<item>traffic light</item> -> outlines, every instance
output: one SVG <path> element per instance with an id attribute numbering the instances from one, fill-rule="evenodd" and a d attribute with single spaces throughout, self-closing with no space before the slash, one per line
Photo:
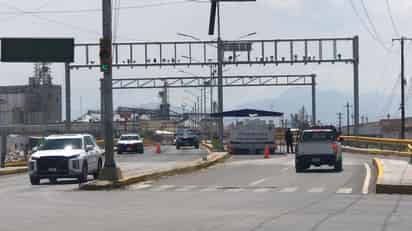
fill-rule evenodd
<path id="1" fill-rule="evenodd" d="M 100 39 L 100 50 L 99 54 L 100 58 L 100 66 L 101 72 L 108 73 L 106 72 L 110 72 L 112 64 L 111 46 L 111 41 L 106 39 Z"/>

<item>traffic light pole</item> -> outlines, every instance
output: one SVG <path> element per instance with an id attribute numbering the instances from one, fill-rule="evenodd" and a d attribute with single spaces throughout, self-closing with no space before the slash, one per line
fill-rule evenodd
<path id="1" fill-rule="evenodd" d="M 113 124 L 113 107 L 112 84 L 112 63 L 111 59 L 112 49 L 112 9 L 111 0 L 102 0 L 103 18 L 103 40 L 106 45 L 105 49 L 107 49 L 110 55 L 110 61 L 108 70 L 105 70 L 103 78 L 104 110 L 105 115 L 103 116 L 104 122 L 104 129 L 105 151 L 105 161 L 104 166 L 98 179 L 104 180 L 117 181 L 121 176 L 120 169 L 116 167 L 114 156 L 114 147 Z"/>

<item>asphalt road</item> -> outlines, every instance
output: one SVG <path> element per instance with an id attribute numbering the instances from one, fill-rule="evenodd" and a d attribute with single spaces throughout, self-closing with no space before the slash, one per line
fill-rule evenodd
<path id="1" fill-rule="evenodd" d="M 292 156 L 274 156 L 266 161 L 260 156 L 236 156 L 227 162 L 202 171 L 184 175 L 168 177 L 152 182 L 146 182 L 123 190 L 99 192 L 81 192 L 65 185 L 43 185 L 34 187 L 29 185 L 26 176 L 12 176 L 0 178 L 0 218 L 0 230 L 145 230 L 294 230 L 305 231 L 390 230 L 412 230 L 412 197 L 396 195 L 375 195 L 370 187 L 368 195 L 363 193 L 368 164 L 371 168 L 371 157 L 345 154 L 344 159 L 344 171 L 340 173 L 318 169 L 298 174 L 294 172 Z"/>

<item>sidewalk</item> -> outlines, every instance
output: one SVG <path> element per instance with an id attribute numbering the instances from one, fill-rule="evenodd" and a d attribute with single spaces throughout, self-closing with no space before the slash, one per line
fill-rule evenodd
<path id="1" fill-rule="evenodd" d="M 408 194 L 412 194 L 412 165 L 407 162 L 409 161 L 403 160 L 377 159 L 378 165 L 380 165 L 378 168 L 378 173 L 376 185 L 376 193 L 385 193 Z M 379 175 L 379 167 L 381 172 Z"/>

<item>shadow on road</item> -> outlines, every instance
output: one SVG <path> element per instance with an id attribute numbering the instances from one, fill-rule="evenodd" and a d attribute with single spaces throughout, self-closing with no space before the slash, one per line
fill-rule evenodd
<path id="1" fill-rule="evenodd" d="M 302 173 L 335 173 L 337 174 L 341 172 L 338 172 L 333 169 L 321 169 L 317 168 L 315 169 L 308 169 L 303 171 Z"/>

